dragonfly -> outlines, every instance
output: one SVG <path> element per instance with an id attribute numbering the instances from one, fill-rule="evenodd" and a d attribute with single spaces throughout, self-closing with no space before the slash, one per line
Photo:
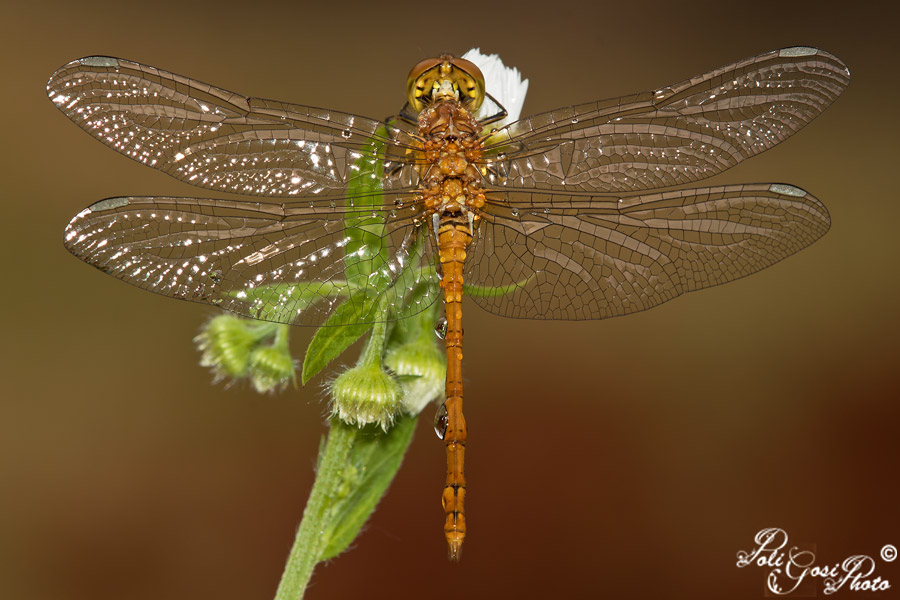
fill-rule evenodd
<path id="1" fill-rule="evenodd" d="M 46 88 L 51 101 L 82 129 L 123 155 L 201 188 L 253 198 L 167 197 L 113 197 L 96 202 L 76 215 L 65 229 L 65 245 L 76 257 L 128 283 L 168 297 L 209 304 L 246 317 L 303 326 L 340 326 L 405 319 L 443 299 L 447 374 L 438 430 L 446 445 L 447 473 L 442 500 L 450 559 L 458 560 L 466 533 L 464 464 L 467 430 L 463 409 L 463 297 L 503 317 L 563 320 L 603 319 L 643 311 L 683 294 L 748 276 L 800 250 L 825 234 L 831 223 L 826 207 L 808 191 L 785 183 L 764 183 L 690 187 L 778 144 L 817 116 L 839 96 L 849 82 L 849 69 L 831 53 L 808 47 L 793 47 L 768 52 L 653 91 L 559 108 L 504 124 L 505 110 L 485 86 L 484 75 L 474 63 L 448 54 L 422 61 L 408 74 L 406 103 L 396 117 L 380 120 L 348 113 L 247 96 L 129 60 L 94 55 L 67 63 L 52 75 Z"/>

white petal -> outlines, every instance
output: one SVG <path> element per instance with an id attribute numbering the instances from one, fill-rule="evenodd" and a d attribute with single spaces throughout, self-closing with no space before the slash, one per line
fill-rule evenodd
<path id="1" fill-rule="evenodd" d="M 528 79 L 523 80 L 520 72 L 516 68 L 505 66 L 497 54 L 487 55 L 481 54 L 480 49 L 476 48 L 468 51 L 461 57 L 472 62 L 481 69 L 485 77 L 485 84 L 487 92 L 496 98 L 508 112 L 508 116 L 501 122 L 491 126 L 498 127 L 519 119 L 524 102 L 528 87 Z M 476 116 L 481 119 L 489 115 L 484 112 L 493 112 L 487 106 L 483 105 Z M 491 104 L 487 100 L 485 104 Z"/>

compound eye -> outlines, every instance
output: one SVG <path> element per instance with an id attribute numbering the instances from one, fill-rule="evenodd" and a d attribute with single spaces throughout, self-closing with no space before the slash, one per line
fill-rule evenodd
<path id="1" fill-rule="evenodd" d="M 442 85 L 440 81 L 450 82 L 458 98 L 466 103 L 468 109 L 474 112 L 479 109 L 485 97 L 484 79 L 480 69 L 473 63 L 467 60 L 446 55 L 439 58 L 426 59 L 417 64 L 410 72 L 408 78 L 407 97 L 412 108 L 417 111 L 422 111 L 429 101 L 428 97 L 441 89 Z"/>
<path id="2" fill-rule="evenodd" d="M 478 94 L 476 85 L 474 80 L 470 78 L 466 78 L 464 82 L 466 95 L 471 98 L 475 98 Z"/>
<path id="3" fill-rule="evenodd" d="M 441 59 L 431 58 L 421 61 L 413 67 L 408 76 L 407 85 L 407 97 L 412 107 L 417 111 L 421 111 L 424 106 L 421 98 L 431 92 L 431 86 L 435 73 L 432 71 L 441 64 Z"/>
<path id="4" fill-rule="evenodd" d="M 408 76 L 408 81 L 412 82 L 420 78 L 428 71 L 441 64 L 441 59 L 430 58 L 429 59 L 425 59 L 416 64 L 411 70 Z"/>
<path id="5" fill-rule="evenodd" d="M 485 97 L 485 91 L 484 78 L 483 74 L 477 65 L 467 60 L 459 58 L 453 58 L 453 65 L 457 68 L 458 77 L 464 97 L 469 101 L 469 105 L 470 110 L 477 111 L 483 102 Z"/>

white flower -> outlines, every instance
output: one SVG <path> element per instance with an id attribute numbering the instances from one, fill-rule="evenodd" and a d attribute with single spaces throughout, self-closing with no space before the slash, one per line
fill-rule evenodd
<path id="1" fill-rule="evenodd" d="M 498 128 L 519 119 L 524 102 L 528 87 L 528 79 L 523 80 L 520 72 L 515 67 L 506 67 L 497 54 L 483 55 L 477 47 L 464 53 L 461 58 L 471 61 L 480 68 L 485 78 L 486 91 L 494 97 L 508 111 L 508 116 L 501 121 L 491 125 Z M 488 117 L 497 110 L 487 99 L 475 117 L 480 118 Z"/>

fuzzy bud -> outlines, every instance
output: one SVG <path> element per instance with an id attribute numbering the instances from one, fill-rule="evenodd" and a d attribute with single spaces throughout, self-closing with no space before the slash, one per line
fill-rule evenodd
<path id="1" fill-rule="evenodd" d="M 385 364 L 401 378 L 403 391 L 403 408 L 409 415 L 418 415 L 426 405 L 441 396 L 446 376 L 446 360 L 443 354 L 433 341 L 433 334 L 419 337 L 390 348 L 385 358 Z"/>
<path id="2" fill-rule="evenodd" d="M 258 334 L 249 327 L 246 320 L 229 315 L 220 315 L 210 320 L 204 327 L 200 334 L 193 339 L 202 353 L 200 364 L 213 370 L 216 380 L 228 377 L 233 378 L 239 378 L 246 375 L 250 362 L 250 355 L 253 347 L 259 340 Z"/>
<path id="3" fill-rule="evenodd" d="M 255 390 L 260 393 L 275 391 L 282 389 L 290 382 L 295 382 L 296 363 L 286 347 L 264 345 L 254 349 L 250 355 L 249 366 L 250 377 Z"/>
<path id="4" fill-rule="evenodd" d="M 361 426 L 376 422 L 385 432 L 391 426 L 401 407 L 403 393 L 399 383 L 378 365 L 359 365 L 348 370 L 337 377 L 331 385 L 332 407 L 332 414 L 350 425 Z"/>

